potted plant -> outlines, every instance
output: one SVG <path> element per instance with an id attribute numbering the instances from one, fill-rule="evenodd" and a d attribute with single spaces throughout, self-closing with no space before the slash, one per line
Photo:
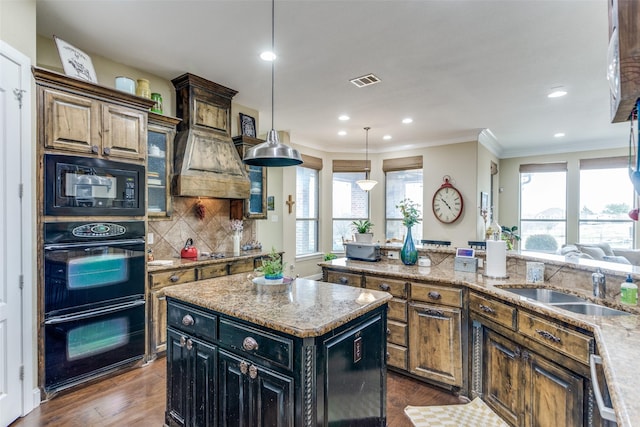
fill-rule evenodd
<path id="1" fill-rule="evenodd" d="M 279 284 L 283 282 L 283 273 L 286 263 L 282 261 L 282 257 L 278 254 L 273 246 L 271 252 L 261 259 L 261 266 L 256 269 L 258 271 L 263 273 L 264 275 L 265 284 Z"/>
<path id="2" fill-rule="evenodd" d="M 337 255 L 334 253 L 326 253 L 325 255 L 324 253 L 323 260 L 325 261 L 329 261 L 337 258 Z"/>
<path id="3" fill-rule="evenodd" d="M 395 207 L 400 209 L 403 219 L 402 221 L 403 225 L 407 227 L 407 232 L 404 244 L 400 252 L 401 261 L 406 265 L 413 265 L 417 262 L 418 256 L 418 252 L 413 241 L 411 230 L 412 226 L 417 224 L 421 221 L 419 207 L 421 206 L 408 198 L 405 198 Z"/>
<path id="4" fill-rule="evenodd" d="M 517 241 L 520 241 L 520 236 L 516 233 L 519 227 L 515 226 L 511 227 L 506 226 L 502 226 L 502 239 L 506 241 L 508 251 L 515 249 Z"/>
<path id="5" fill-rule="evenodd" d="M 356 220 L 351 223 L 355 231 L 355 241 L 362 243 L 371 243 L 373 238 L 373 234 L 370 229 L 375 225 L 368 220 Z"/>

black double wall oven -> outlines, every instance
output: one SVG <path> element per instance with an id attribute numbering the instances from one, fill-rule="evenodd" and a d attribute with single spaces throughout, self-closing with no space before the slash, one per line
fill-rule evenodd
<path id="1" fill-rule="evenodd" d="M 44 328 L 44 387 L 47 394 L 56 392 L 143 359 L 145 350 L 145 222 L 138 218 L 144 215 L 144 166 L 74 156 L 45 155 L 44 242 L 44 284 L 43 288 Z"/>

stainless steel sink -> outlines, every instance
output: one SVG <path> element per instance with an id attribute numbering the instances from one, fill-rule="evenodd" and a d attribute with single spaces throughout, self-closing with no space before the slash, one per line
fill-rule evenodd
<path id="1" fill-rule="evenodd" d="M 583 303 L 588 301 L 586 299 L 573 295 L 549 289 L 531 288 L 512 288 L 506 287 L 501 289 L 511 292 L 526 298 L 549 304 L 583 302 Z"/>
<path id="2" fill-rule="evenodd" d="M 591 303 L 566 303 L 564 304 L 554 304 L 554 308 L 555 307 L 570 311 L 574 313 L 586 315 L 597 316 L 612 316 L 629 315 L 630 313 L 600 305 Z"/>
<path id="3" fill-rule="evenodd" d="M 530 288 L 516 288 L 504 287 L 500 289 L 519 295 L 524 298 L 530 299 L 539 302 L 578 314 L 597 316 L 611 316 L 628 315 L 629 313 L 619 310 L 614 309 L 601 305 L 589 302 L 587 299 L 577 296 L 550 289 Z"/>

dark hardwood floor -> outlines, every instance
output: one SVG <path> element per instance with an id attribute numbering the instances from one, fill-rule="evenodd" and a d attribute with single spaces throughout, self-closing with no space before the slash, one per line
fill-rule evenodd
<path id="1" fill-rule="evenodd" d="M 28 415 L 15 421 L 10 427 L 54 426 L 58 427 L 155 426 L 162 426 L 164 421 L 165 399 L 165 359 L 161 358 L 147 365 L 58 396 L 42 404 Z M 390 371 L 388 375 L 387 388 L 387 418 L 389 427 L 397 427 L 412 426 L 403 411 L 405 406 L 410 405 L 418 406 L 463 403 L 457 396 L 396 373 Z"/>

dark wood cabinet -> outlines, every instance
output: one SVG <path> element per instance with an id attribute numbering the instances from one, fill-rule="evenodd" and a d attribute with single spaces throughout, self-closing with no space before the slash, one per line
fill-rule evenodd
<path id="1" fill-rule="evenodd" d="M 242 200 L 233 200 L 231 210 L 235 212 L 234 210 L 242 210 L 242 217 L 248 219 L 267 219 L 267 167 L 245 165 L 246 171 L 250 181 L 250 194 L 248 199 Z M 245 157 L 246 151 L 253 146 L 263 143 L 264 141 L 259 139 L 247 136 L 239 136 L 232 138 L 241 160 Z"/>

